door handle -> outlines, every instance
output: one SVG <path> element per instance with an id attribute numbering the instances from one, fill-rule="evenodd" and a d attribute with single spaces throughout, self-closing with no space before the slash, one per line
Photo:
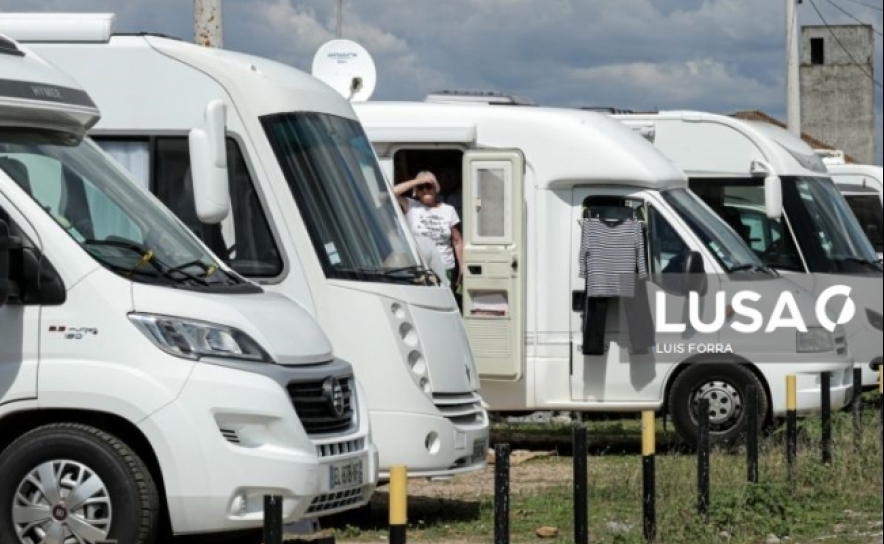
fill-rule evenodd
<path id="1" fill-rule="evenodd" d="M 518 259 L 519 258 L 515 257 L 512 259 L 511 266 L 513 271 L 517 271 L 518 269 Z"/>
<path id="2" fill-rule="evenodd" d="M 469 267 L 468 265 L 468 270 L 471 275 L 482 275 L 482 266 L 470 265 Z"/>

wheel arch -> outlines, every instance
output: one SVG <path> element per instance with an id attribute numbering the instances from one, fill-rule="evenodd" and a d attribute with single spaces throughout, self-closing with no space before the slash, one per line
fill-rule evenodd
<path id="1" fill-rule="evenodd" d="M 115 436 L 133 450 L 141 459 L 147 467 L 156 485 L 160 501 L 161 520 L 160 525 L 161 532 L 167 530 L 170 524 L 163 475 L 158 458 L 148 439 L 133 423 L 117 415 L 95 411 L 49 409 L 47 410 L 30 410 L 12 413 L 0 419 L 0 455 L 19 438 L 31 431 L 50 424 L 68 423 L 86 425 Z"/>

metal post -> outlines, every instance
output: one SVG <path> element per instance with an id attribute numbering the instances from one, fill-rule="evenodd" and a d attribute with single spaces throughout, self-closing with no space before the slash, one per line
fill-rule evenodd
<path id="1" fill-rule="evenodd" d="M 795 466 L 797 459 L 797 381 L 795 375 L 789 375 L 787 378 L 787 451 L 786 453 L 789 478 L 793 479 L 795 475 Z"/>
<path id="2" fill-rule="evenodd" d="M 787 50 L 787 105 L 788 127 L 789 131 L 800 137 L 801 131 L 800 86 L 800 78 L 799 43 L 800 31 L 797 13 L 797 5 L 801 0 L 786 0 L 786 28 Z"/>
<path id="3" fill-rule="evenodd" d="M 283 544 L 283 498 L 279 496 L 264 496 L 264 544 Z"/>
<path id="4" fill-rule="evenodd" d="M 823 372 L 820 377 L 821 387 L 821 405 L 822 428 L 822 460 L 823 464 L 832 464 L 832 428 L 831 405 L 831 374 L 828 372 Z"/>
<path id="5" fill-rule="evenodd" d="M 337 14 L 336 35 L 337 39 L 341 39 L 342 37 L 343 10 L 343 0 L 337 0 Z"/>
<path id="6" fill-rule="evenodd" d="M 509 520 L 510 516 L 510 461 L 511 449 L 509 444 L 500 444 L 496 446 L 495 469 L 495 509 L 494 544 L 509 544 L 510 538 Z"/>
<path id="7" fill-rule="evenodd" d="M 642 438 L 643 460 L 643 532 L 646 542 L 653 544 L 656 540 L 656 510 L 655 461 L 656 447 L 655 424 L 655 412 L 646 410 L 642 415 Z"/>
<path id="8" fill-rule="evenodd" d="M 218 48 L 223 48 L 223 29 L 222 0 L 194 0 L 194 43 L 207 47 Z"/>
<path id="9" fill-rule="evenodd" d="M 588 518 L 588 463 L 587 430 L 582 424 L 575 424 L 573 428 L 573 469 L 574 491 L 574 544 L 589 544 Z"/>
<path id="10" fill-rule="evenodd" d="M 854 449 L 857 454 L 861 451 L 862 441 L 862 386 L 863 388 L 862 379 L 863 369 L 856 367 L 853 371 L 853 398 L 852 407 L 853 421 L 854 443 Z"/>
<path id="11" fill-rule="evenodd" d="M 879 419 L 880 441 L 883 451 L 884 449 L 884 365 L 880 365 L 878 368 L 878 375 L 879 411 Z"/>
<path id="12" fill-rule="evenodd" d="M 748 421 L 746 448 L 747 448 L 747 481 L 752 484 L 757 484 L 759 480 L 758 448 L 759 420 L 758 408 L 759 404 L 759 392 L 756 386 L 750 385 L 747 389 L 747 423 Z"/>
<path id="13" fill-rule="evenodd" d="M 390 478 L 389 507 L 389 540 L 390 544 L 406 544 L 407 538 L 407 468 L 403 466 L 391 467 Z"/>
<path id="14" fill-rule="evenodd" d="M 708 523 L 710 495 L 710 452 L 709 419 L 710 415 L 708 399 L 704 398 L 700 400 L 697 412 L 698 432 L 698 514 Z"/>

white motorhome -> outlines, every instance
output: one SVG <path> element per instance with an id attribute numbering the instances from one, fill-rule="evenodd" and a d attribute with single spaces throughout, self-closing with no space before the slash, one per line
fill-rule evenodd
<path id="1" fill-rule="evenodd" d="M 215 257 L 184 225 L 85 135 L 101 116 L 91 97 L 74 80 L 8 38 L 0 36 L 0 541 L 11 544 L 54 542 L 152 544 L 161 533 L 214 535 L 262 528 L 265 494 L 282 496 L 285 522 L 295 522 L 367 503 L 378 480 L 377 449 L 372 445 L 365 397 L 350 365 L 334 357 L 331 343 L 306 309 L 243 278 Z M 211 140 L 224 134 L 196 131 L 194 138 Z M 194 163 L 212 164 L 212 157 L 200 155 Z"/>
<path id="2" fill-rule="evenodd" d="M 714 436 L 723 440 L 738 436 L 746 427 L 746 388 L 755 384 L 763 394 L 763 411 L 774 418 L 785 413 L 785 375 L 798 374 L 801 412 L 820 410 L 819 371 L 832 371 L 832 406 L 843 407 L 851 391 L 849 372 L 853 361 L 841 332 L 820 335 L 820 346 L 796 350 L 795 330 L 778 339 L 765 335 L 737 341 L 743 353 L 713 353 L 708 343 L 725 344 L 728 334 L 658 336 L 658 345 L 648 354 L 630 353 L 625 342 L 619 300 L 609 304 L 604 354 L 583 355 L 584 282 L 579 273 L 582 212 L 604 202 L 624 206 L 639 216 L 647 231 L 652 280 L 649 290 L 662 291 L 669 279 L 705 273 L 722 286 L 733 288 L 743 271 L 765 287 L 793 290 L 804 305 L 810 296 L 763 267 L 754 254 L 689 190 L 686 176 L 647 142 L 612 119 L 600 114 L 532 107 L 446 103 L 442 94 L 431 103 L 366 102 L 353 104 L 390 180 L 401 182 L 426 169 L 435 173 L 443 189 L 442 198 L 462 210 L 465 259 L 463 314 L 482 381 L 482 396 L 495 412 L 668 410 L 682 436 L 692 440 L 696 432 L 695 404 L 704 397 L 712 401 Z M 680 292 L 682 307 L 689 290 Z M 678 257 L 692 264 L 679 265 Z"/>
<path id="3" fill-rule="evenodd" d="M 881 267 L 874 250 L 851 210 L 833 182 L 821 158 L 804 142 L 787 131 L 768 123 L 742 120 L 727 116 L 690 111 L 615 115 L 618 119 L 635 129 L 644 131 L 657 147 L 691 177 L 690 187 L 745 239 L 765 264 L 784 273 L 816 295 L 833 284 L 845 283 L 853 286 L 858 308 L 854 319 L 846 325 L 851 351 L 863 373 L 863 386 L 870 389 L 877 386 L 877 368 L 882 356 L 882 322 Z"/>
<path id="4" fill-rule="evenodd" d="M 291 67 L 262 58 L 151 35 L 113 36 L 113 16 L 86 14 L 59 20 L 58 14 L 2 14 L 0 28 L 27 41 L 34 50 L 69 73 L 89 91 L 102 111 L 102 118 L 89 133 L 207 243 L 209 247 L 239 273 L 306 306 L 330 336 L 336 355 L 351 363 L 366 391 L 374 440 L 380 451 L 382 481 L 392 466 L 407 465 L 411 477 L 447 477 L 484 468 L 489 442 L 489 421 L 479 393 L 479 382 L 467 337 L 451 289 L 434 284 L 422 264 L 415 243 L 349 102 L 317 79 Z M 228 105 L 226 158 L 229 171 L 230 214 L 219 225 L 202 221 L 196 212 L 201 205 L 211 206 L 191 182 L 191 157 L 187 136 L 193 127 L 201 124 L 206 105 L 217 99 Z"/>

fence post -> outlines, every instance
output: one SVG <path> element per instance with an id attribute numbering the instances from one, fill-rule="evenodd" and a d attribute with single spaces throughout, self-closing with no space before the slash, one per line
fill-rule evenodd
<path id="1" fill-rule="evenodd" d="M 879 413 L 879 420 L 880 444 L 884 450 L 884 364 L 878 366 L 878 373 Z"/>
<path id="2" fill-rule="evenodd" d="M 831 407 L 831 374 L 828 372 L 823 372 L 820 377 L 821 391 L 822 442 L 821 444 L 822 452 L 822 464 L 832 464 L 832 430 Z"/>
<path id="3" fill-rule="evenodd" d="M 573 425 L 573 469 L 574 491 L 574 544 L 589 544 L 588 515 L 588 458 L 587 429 L 580 423 Z"/>
<path id="4" fill-rule="evenodd" d="M 704 398 L 699 401 L 699 406 L 697 412 L 698 434 L 698 442 L 697 446 L 698 452 L 698 513 L 708 524 L 708 514 L 710 499 L 710 450 L 709 421 L 710 415 L 709 400 Z"/>
<path id="5" fill-rule="evenodd" d="M 752 484 L 757 484 L 759 480 L 758 447 L 759 416 L 758 412 L 759 398 L 759 391 L 755 385 L 749 385 L 747 389 L 747 439 L 746 443 L 747 455 L 747 481 Z"/>
<path id="6" fill-rule="evenodd" d="M 283 498 L 280 496 L 264 496 L 264 544 L 283 544 Z"/>
<path id="7" fill-rule="evenodd" d="M 645 411 L 642 415 L 642 438 L 643 460 L 643 532 L 646 542 L 653 544 L 656 540 L 656 511 L 655 458 L 656 450 L 655 415 L 654 411 Z"/>
<path id="8" fill-rule="evenodd" d="M 496 446 L 495 469 L 495 509 L 494 544 L 509 544 L 510 538 L 510 530 L 509 526 L 510 514 L 510 461 L 511 449 L 509 444 L 500 444 Z"/>
<path id="9" fill-rule="evenodd" d="M 854 443 L 854 449 L 857 454 L 861 451 L 862 441 L 862 390 L 863 386 L 862 379 L 863 370 L 856 366 L 853 370 L 853 398 L 852 407 L 853 421 Z"/>
<path id="10" fill-rule="evenodd" d="M 390 544 L 406 544 L 407 538 L 407 468 L 403 466 L 391 467 L 390 476 L 389 503 L 389 539 Z"/>
<path id="11" fill-rule="evenodd" d="M 795 466 L 797 459 L 797 380 L 795 375 L 789 375 L 787 378 L 787 437 L 786 452 L 788 471 L 790 480 L 794 478 L 795 474 Z"/>

